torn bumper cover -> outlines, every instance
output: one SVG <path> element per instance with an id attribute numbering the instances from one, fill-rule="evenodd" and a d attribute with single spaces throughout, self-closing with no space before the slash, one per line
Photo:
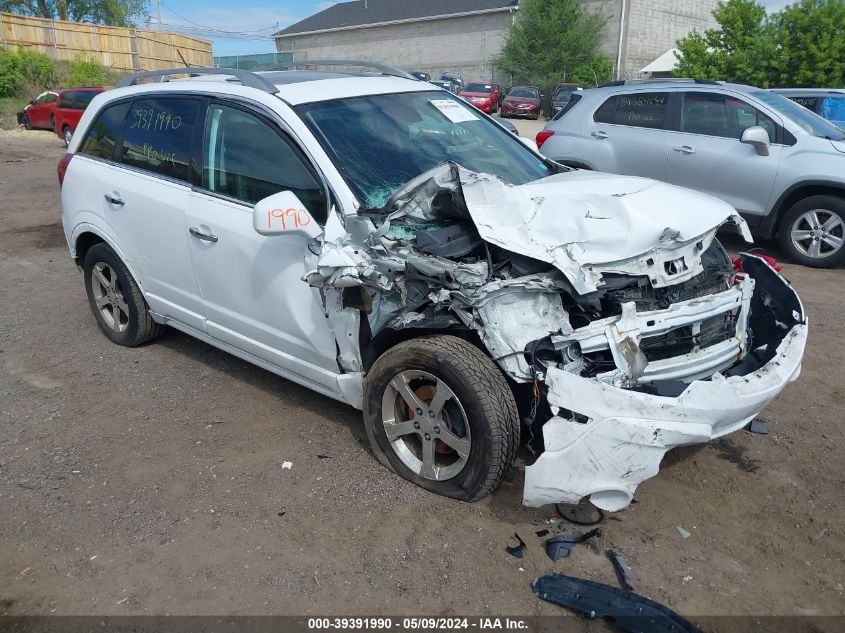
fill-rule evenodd
<path id="1" fill-rule="evenodd" d="M 678 395 L 672 397 L 620 387 L 595 379 L 586 378 L 551 366 L 546 373 L 548 400 L 554 415 L 543 427 L 545 451 L 526 471 L 523 504 L 534 507 L 553 502 L 575 502 L 587 495 L 595 506 L 608 511 L 621 510 L 629 504 L 638 485 L 658 473 L 661 460 L 668 450 L 678 446 L 702 443 L 742 428 L 772 401 L 800 372 L 808 328 L 799 300 L 787 282 L 759 258 L 744 256 L 745 267 L 755 269 L 757 287 L 751 302 L 751 327 L 758 323 L 758 343 L 744 361 L 738 363 L 735 356 L 731 371 L 717 372 L 708 378 L 693 381 Z M 790 313 L 790 318 L 782 317 L 784 308 Z M 748 362 L 756 356 L 759 362 Z"/>

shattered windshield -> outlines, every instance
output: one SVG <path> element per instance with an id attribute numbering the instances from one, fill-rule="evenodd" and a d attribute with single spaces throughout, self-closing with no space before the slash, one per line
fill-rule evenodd
<path id="1" fill-rule="evenodd" d="M 446 161 L 454 162 L 472 171 L 492 174 L 511 184 L 518 185 L 552 175 L 551 169 L 515 137 L 454 96 L 438 91 L 369 96 L 334 100 L 298 106 L 296 110 L 325 149 L 364 207 L 381 208 L 394 192 L 411 179 Z"/>

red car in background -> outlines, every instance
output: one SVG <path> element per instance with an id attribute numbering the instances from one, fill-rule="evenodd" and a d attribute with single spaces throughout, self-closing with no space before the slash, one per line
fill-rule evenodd
<path id="1" fill-rule="evenodd" d="M 498 85 L 488 82 L 472 82 L 466 84 L 459 93 L 459 96 L 472 105 L 486 113 L 491 114 L 498 111 L 501 98 L 501 93 Z"/>
<path id="2" fill-rule="evenodd" d="M 87 88 L 76 88 L 59 91 L 59 97 L 54 114 L 54 130 L 58 137 L 64 141 L 67 147 L 86 107 L 96 95 L 104 92 L 107 88 L 97 87 L 89 87 Z"/>
<path id="3" fill-rule="evenodd" d="M 23 126 L 27 130 L 35 128 L 53 129 L 54 125 L 54 121 L 53 117 L 59 95 L 59 91 L 47 91 L 40 94 L 27 105 L 22 112 L 17 113 L 17 118 L 18 124 Z"/>
<path id="4" fill-rule="evenodd" d="M 510 90 L 502 103 L 501 114 L 501 118 L 518 117 L 527 117 L 535 120 L 539 118 L 541 107 L 541 100 L 542 96 L 538 88 L 531 86 L 515 86 Z"/>

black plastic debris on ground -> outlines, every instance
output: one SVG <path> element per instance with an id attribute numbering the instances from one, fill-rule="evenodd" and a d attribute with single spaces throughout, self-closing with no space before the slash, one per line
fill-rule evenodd
<path id="1" fill-rule="evenodd" d="M 525 543 L 517 533 L 514 533 L 514 537 L 518 542 L 518 546 L 508 546 L 504 549 L 506 549 L 507 553 L 519 559 L 523 558 L 524 553 L 526 548 L 527 547 Z"/>
<path id="2" fill-rule="evenodd" d="M 768 422 L 759 418 L 754 418 L 749 424 L 746 428 L 749 432 L 757 434 L 769 434 L 769 427 Z"/>
<path id="3" fill-rule="evenodd" d="M 546 552 L 550 559 L 555 562 L 570 555 L 572 548 L 577 544 L 582 543 L 592 538 L 602 536 L 602 528 L 598 527 L 584 534 L 568 533 L 559 534 L 548 539 L 544 542 Z"/>
<path id="4" fill-rule="evenodd" d="M 627 591 L 633 591 L 633 587 L 629 584 L 626 568 L 628 565 L 626 560 L 613 550 L 607 550 L 606 555 L 611 562 L 618 581 L 622 588 Z"/>
<path id="5" fill-rule="evenodd" d="M 585 527 L 589 527 L 597 525 L 603 521 L 605 517 L 604 513 L 601 509 L 594 506 L 586 499 L 576 504 L 555 504 L 558 515 L 563 520 L 573 524 Z"/>
<path id="6" fill-rule="evenodd" d="M 637 594 L 601 583 L 559 574 L 537 578 L 532 586 L 535 593 L 542 599 L 569 609 L 587 617 L 603 619 L 617 628 L 630 633 L 703 633 L 699 628 L 667 607 Z"/>

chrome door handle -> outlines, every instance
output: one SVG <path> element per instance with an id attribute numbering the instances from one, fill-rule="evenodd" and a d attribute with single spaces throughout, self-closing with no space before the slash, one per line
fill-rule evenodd
<path id="1" fill-rule="evenodd" d="M 694 148 L 688 145 L 681 146 L 674 146 L 673 149 L 678 152 L 689 155 L 695 154 Z"/>
<path id="2" fill-rule="evenodd" d="M 602 131 L 595 131 L 591 133 L 592 134 L 590 135 L 597 139 L 606 139 L 608 136 L 606 132 Z"/>
<path id="3" fill-rule="evenodd" d="M 115 197 L 109 194 L 105 194 L 106 201 L 113 205 L 121 207 L 126 203 L 120 197 Z"/>
<path id="4" fill-rule="evenodd" d="M 215 243 L 218 241 L 218 237 L 210 233 L 205 232 L 198 227 L 190 227 L 189 230 L 190 234 L 199 239 L 210 242 Z"/>

